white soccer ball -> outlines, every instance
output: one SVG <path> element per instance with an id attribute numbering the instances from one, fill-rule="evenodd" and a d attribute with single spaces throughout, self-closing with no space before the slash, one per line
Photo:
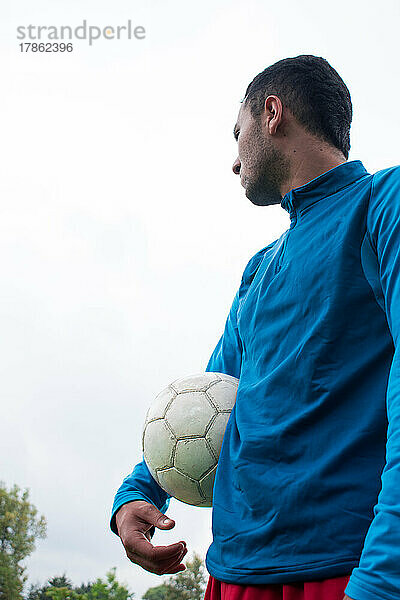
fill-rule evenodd
<path id="1" fill-rule="evenodd" d="M 161 488 L 177 499 L 188 504 L 204 507 L 212 506 L 213 485 L 224 433 L 230 414 L 235 402 L 239 379 L 222 373 L 206 372 L 175 380 L 159 394 L 147 413 L 143 430 L 142 443 L 144 458 L 150 472 Z"/>

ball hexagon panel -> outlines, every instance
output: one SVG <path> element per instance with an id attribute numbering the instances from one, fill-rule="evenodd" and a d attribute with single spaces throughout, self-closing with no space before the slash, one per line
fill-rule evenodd
<path id="1" fill-rule="evenodd" d="M 176 442 L 176 439 L 169 429 L 164 419 L 159 419 L 148 423 L 145 428 L 143 435 L 143 451 L 147 466 L 152 473 L 153 474 L 156 469 L 169 467 L 173 465 L 173 454 Z M 151 448 L 151 456 L 147 456 L 147 448 Z"/>
<path id="2" fill-rule="evenodd" d="M 204 391 L 215 381 L 219 381 L 220 379 L 216 373 L 209 372 L 205 373 L 197 374 L 190 376 L 175 380 L 170 386 L 178 393 L 189 391 Z"/>
<path id="3" fill-rule="evenodd" d="M 212 506 L 213 489 L 216 472 L 217 468 L 217 463 L 212 470 L 202 478 L 199 482 L 200 488 L 206 499 L 207 498 L 209 503 L 207 505 L 208 506 Z M 206 504 L 203 504 L 204 507 Z"/>
<path id="4" fill-rule="evenodd" d="M 179 393 L 168 408 L 166 412 L 165 417 L 172 430 L 177 438 L 192 436 L 201 436 L 205 434 L 208 424 L 216 412 L 214 408 L 209 401 L 205 393 L 201 391 L 186 392 Z"/>
<path id="5" fill-rule="evenodd" d="M 219 457 L 222 445 L 223 437 L 226 427 L 228 421 L 231 413 L 218 413 L 212 423 L 210 427 L 205 436 L 208 442 L 211 446 L 216 456 Z"/>
<path id="6" fill-rule="evenodd" d="M 170 403 L 176 395 L 173 389 L 168 387 L 159 394 L 156 397 L 153 404 L 149 408 L 146 417 L 146 423 L 152 420 L 164 418 L 165 414 L 168 403 Z"/>
<path id="7" fill-rule="evenodd" d="M 239 379 L 236 378 L 236 377 L 223 373 L 215 373 L 213 374 L 218 375 L 221 380 L 231 383 L 237 387 L 239 383 Z"/>
<path id="8" fill-rule="evenodd" d="M 206 393 L 210 398 L 213 404 L 221 411 L 228 410 L 232 410 L 234 404 L 236 399 L 236 395 L 238 384 L 230 381 L 221 381 L 216 384 L 211 386 Z M 234 393 L 234 398 L 232 402 L 232 396 Z"/>
<path id="9" fill-rule="evenodd" d="M 206 440 L 203 438 L 197 438 L 193 439 L 189 439 L 179 440 L 176 444 L 174 460 L 174 466 L 180 471 L 185 474 L 187 474 L 193 479 L 198 480 L 216 464 L 217 460 L 208 446 Z"/>
<path id="10" fill-rule="evenodd" d="M 187 476 L 181 473 L 175 468 L 171 468 L 161 471 L 157 471 L 157 475 L 160 486 L 171 495 L 178 497 L 182 501 L 192 505 L 204 502 L 204 498 L 200 492 L 199 484 Z"/>

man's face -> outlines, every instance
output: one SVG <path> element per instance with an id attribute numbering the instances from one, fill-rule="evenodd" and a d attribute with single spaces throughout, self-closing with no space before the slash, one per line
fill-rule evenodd
<path id="1" fill-rule="evenodd" d="M 232 169 L 235 174 L 240 174 L 241 183 L 245 190 L 246 197 L 255 205 L 268 205 L 281 203 L 282 197 L 280 190 L 283 182 L 289 177 L 289 164 L 287 159 L 275 146 L 266 126 L 262 127 L 262 122 L 266 122 L 264 114 L 257 118 L 253 117 L 247 104 L 242 104 L 234 130 L 234 134 L 238 144 L 238 157 L 234 163 Z"/>

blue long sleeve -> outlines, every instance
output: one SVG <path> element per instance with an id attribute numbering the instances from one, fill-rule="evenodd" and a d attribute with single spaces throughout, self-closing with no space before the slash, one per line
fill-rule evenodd
<path id="1" fill-rule="evenodd" d="M 386 398 L 386 405 L 388 424 L 386 450 L 386 461 L 381 477 L 382 484 L 377 503 L 373 510 L 374 517 L 367 532 L 359 564 L 353 571 L 345 591 L 347 595 L 355 600 L 371 600 L 400 598 L 400 187 L 399 166 L 374 175 L 367 224 L 378 259 L 381 285 L 384 298 L 384 309 L 394 345 L 394 353 L 388 379 Z M 375 398 L 369 398 L 372 403 Z"/>
<path id="2" fill-rule="evenodd" d="M 160 487 L 151 475 L 143 458 L 142 461 L 135 466 L 133 470 L 123 481 L 115 496 L 112 509 L 112 514 L 110 524 L 111 530 L 116 534 L 118 534 L 115 517 L 118 510 L 122 505 L 134 500 L 144 500 L 153 504 L 164 514 L 169 505 L 171 496 Z"/>
<path id="3" fill-rule="evenodd" d="M 220 372 L 238 378 L 240 377 L 241 361 L 241 355 L 242 349 L 240 340 L 238 336 L 237 327 L 237 315 L 239 292 L 237 292 L 235 296 L 226 321 L 224 330 L 207 364 L 206 371 L 211 372 Z"/>
<path id="4" fill-rule="evenodd" d="M 248 262 L 244 270 L 239 288 L 236 293 L 229 311 L 225 324 L 224 330 L 208 362 L 206 369 L 207 372 L 220 372 L 240 379 L 243 348 L 238 329 L 238 312 L 248 289 L 256 273 L 266 249 L 273 245 L 273 243 L 257 252 Z"/>

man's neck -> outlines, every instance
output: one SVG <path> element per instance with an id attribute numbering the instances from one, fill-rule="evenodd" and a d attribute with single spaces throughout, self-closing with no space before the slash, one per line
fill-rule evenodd
<path id="1" fill-rule="evenodd" d="M 289 180 L 282 185 L 281 191 L 282 197 L 291 190 L 301 186 L 307 183 L 313 179 L 343 163 L 347 162 L 344 156 L 340 151 L 334 152 L 327 152 L 323 143 L 314 145 L 311 151 L 306 151 L 299 149 L 293 148 L 291 154 L 291 159 L 290 176 Z"/>

